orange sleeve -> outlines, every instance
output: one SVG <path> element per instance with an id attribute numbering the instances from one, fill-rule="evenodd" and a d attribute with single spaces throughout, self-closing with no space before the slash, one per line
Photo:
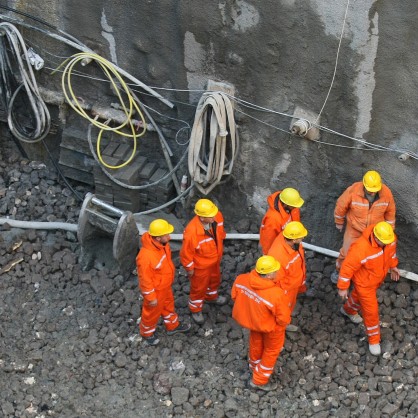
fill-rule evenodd
<path id="1" fill-rule="evenodd" d="M 391 244 L 391 255 L 392 253 L 390 260 L 390 268 L 392 268 L 397 267 L 398 263 L 397 252 L 397 240 L 395 240 L 395 242 Z"/>
<path id="2" fill-rule="evenodd" d="M 384 216 L 386 221 L 391 224 L 394 229 L 395 227 L 396 207 L 394 199 L 392 194 L 390 190 L 388 190 L 389 198 L 388 206 Z"/>
<path id="3" fill-rule="evenodd" d="M 219 210 L 218 214 L 219 215 L 215 218 L 217 223 L 217 238 L 221 240 L 224 240 L 226 237 L 226 233 L 224 227 L 224 218 L 221 212 Z"/>
<path id="4" fill-rule="evenodd" d="M 350 206 L 352 199 L 352 194 L 351 192 L 352 186 L 349 186 L 337 200 L 335 209 L 334 214 L 334 219 L 336 224 L 340 224 L 340 225 L 344 224 L 345 217 L 348 210 Z"/>
<path id="5" fill-rule="evenodd" d="M 291 215 L 292 221 L 299 221 L 300 223 L 300 210 L 299 208 L 295 208 L 291 211 Z"/>
<path id="6" fill-rule="evenodd" d="M 260 246 L 261 244 L 263 254 L 266 255 L 271 247 L 272 243 L 279 233 L 271 216 L 267 212 L 262 222 L 262 226 L 260 229 Z"/>
<path id="7" fill-rule="evenodd" d="M 234 283 L 231 290 L 231 296 L 232 300 L 236 301 L 235 300 L 237 295 L 237 293 L 235 285 L 235 281 Z"/>
<path id="8" fill-rule="evenodd" d="M 338 289 L 344 290 L 350 287 L 351 280 L 355 272 L 356 272 L 362 267 L 361 260 L 365 259 L 365 255 L 361 249 L 358 245 L 352 245 L 348 251 L 346 258 L 343 261 L 340 270 L 337 286 Z"/>
<path id="9" fill-rule="evenodd" d="M 287 304 L 285 299 L 281 297 L 281 300 L 275 306 L 275 312 L 273 312 L 273 313 L 275 317 L 275 321 L 277 325 L 285 327 L 286 326 L 291 323 L 290 309 L 287 309 Z"/>
<path id="10" fill-rule="evenodd" d="M 141 292 L 145 300 L 152 301 L 156 299 L 156 296 L 154 284 L 154 270 L 151 265 L 146 254 L 140 252 L 138 255 L 136 260 L 137 264 L 137 270 L 138 274 L 139 286 Z"/>
<path id="11" fill-rule="evenodd" d="M 184 232 L 183 239 L 183 243 L 180 252 L 180 259 L 181 263 L 186 271 L 194 270 L 194 258 L 196 246 L 194 233 L 192 235 L 191 231 L 186 229 Z"/>

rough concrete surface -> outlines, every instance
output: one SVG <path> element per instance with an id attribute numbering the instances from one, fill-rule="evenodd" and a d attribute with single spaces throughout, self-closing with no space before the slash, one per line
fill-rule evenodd
<path id="1" fill-rule="evenodd" d="M 137 321 L 140 315 L 141 304 L 135 273 L 125 279 L 116 271 L 99 264 L 89 271 L 82 272 L 78 263 L 80 249 L 73 232 L 14 229 L 3 224 L 0 232 L 0 416 L 7 418 L 28 417 L 38 418 L 55 417 L 69 418 L 84 417 L 249 417 L 417 417 L 418 411 L 417 390 L 418 365 L 416 353 L 418 305 L 418 288 L 415 282 L 386 283 L 379 291 L 383 355 L 379 358 L 369 355 L 363 327 L 353 325 L 338 313 L 341 304 L 329 279 L 335 261 L 307 252 L 309 286 L 317 291 L 314 298 L 300 297 L 292 322 L 300 326 L 300 332 L 289 334 L 272 379 L 279 383 L 279 388 L 268 394 L 248 389 L 247 335 L 231 318 L 232 303 L 222 307 L 204 306 L 205 324 L 200 327 L 194 324 L 188 335 L 167 336 L 160 323 L 157 334 L 161 341 L 159 346 L 148 347 L 139 335 Z M 55 173 L 43 164 L 22 159 L 11 142 L 2 138 L 0 142 L 0 216 L 12 215 L 18 219 L 76 223 L 80 207 L 70 190 L 59 181 Z M 224 249 L 222 293 L 228 295 L 235 275 L 251 270 L 259 254 L 257 241 L 229 241 Z M 187 306 L 189 283 L 179 269 L 174 287 L 177 310 L 182 321 L 191 321 Z M 227 232 L 256 232 L 259 225 L 244 219 L 235 223 L 226 217 Z M 84 194 L 87 190 L 77 185 L 77 193 Z M 179 266 L 177 246 L 174 263 Z"/>
<path id="2" fill-rule="evenodd" d="M 348 185 L 359 180 L 367 169 L 377 169 L 394 194 L 398 209 L 399 249 L 406 269 L 417 270 L 418 265 L 411 249 L 418 238 L 418 172 L 416 159 L 399 160 L 398 156 L 406 150 L 417 153 L 417 122 L 413 92 L 418 81 L 418 59 L 411 51 L 416 50 L 418 12 L 414 0 L 407 0 L 399 4 L 390 1 L 330 2 L 326 0 L 304 1 L 266 0 L 262 2 L 226 0 L 212 1 L 126 1 L 35 1 L 29 2 L 10 2 L 13 7 L 44 20 L 73 35 L 95 51 L 149 85 L 169 89 L 157 90 L 175 104 L 173 111 L 148 95 L 141 95 L 142 100 L 160 113 L 154 115 L 161 126 L 177 159 L 184 151 L 188 130 L 181 129 L 192 123 L 196 104 L 209 79 L 229 83 L 235 87 L 236 97 L 274 111 L 258 111 L 236 101 L 235 106 L 241 141 L 240 150 L 232 175 L 231 188 L 240 190 L 245 206 L 230 200 L 224 203 L 230 213 L 237 213 L 237 208 L 247 207 L 246 215 L 261 219 L 267 196 L 273 190 L 289 186 L 298 187 L 307 203 L 303 208 L 312 243 L 338 250 L 341 238 L 334 228 L 332 213 L 336 199 Z M 291 117 L 298 107 L 317 116 L 323 107 L 319 123 L 345 135 L 358 137 L 377 145 L 398 150 L 394 152 L 365 150 L 357 141 L 322 131 L 320 140 L 333 146 L 314 142 L 288 134 Z M 79 51 L 29 28 L 24 28 L 26 41 L 43 55 L 47 68 L 55 68 L 67 57 Z M 109 106 L 115 99 L 106 82 L 99 81 L 102 72 L 92 65 L 79 70 L 97 79 L 75 78 L 73 88 L 89 102 Z M 78 126 L 77 118 L 64 105 L 53 113 L 55 132 L 47 141 L 54 148 L 60 142 L 60 133 L 64 126 Z M 37 75 L 40 85 L 61 94 L 60 76 L 44 70 Z M 46 158 L 41 147 L 31 146 L 28 152 L 35 159 Z M 146 146 L 154 141 L 151 133 L 143 148 L 150 159 L 156 148 Z M 220 198 L 225 191 L 218 186 L 211 195 Z M 45 29 L 41 23 L 29 19 L 28 24 Z M 13 12 L 3 11 L 6 15 L 17 17 Z M 338 48 L 338 64 L 333 78 Z M 329 97 L 323 108 L 331 84 Z"/>

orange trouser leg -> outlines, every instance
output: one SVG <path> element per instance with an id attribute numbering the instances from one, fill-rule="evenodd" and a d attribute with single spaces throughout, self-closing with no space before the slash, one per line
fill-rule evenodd
<path id="1" fill-rule="evenodd" d="M 361 307 L 359 301 L 357 293 L 355 289 L 352 289 L 354 290 L 350 293 L 348 298 L 343 308 L 349 315 L 353 315 L 357 314 Z"/>
<path id="2" fill-rule="evenodd" d="M 356 241 L 361 235 L 363 233 L 355 229 L 350 225 L 352 224 L 347 224 L 346 227 L 343 240 L 343 244 L 336 262 L 336 267 L 338 271 L 341 266 L 342 262 L 345 258 L 349 248 L 354 241 Z"/>
<path id="3" fill-rule="evenodd" d="M 286 293 L 288 305 L 290 311 L 293 312 L 294 309 L 296 305 L 297 299 L 297 297 L 301 289 L 301 287 L 299 288 L 288 290 L 285 291 L 288 293 Z"/>
<path id="4" fill-rule="evenodd" d="M 205 300 L 214 300 L 218 298 L 218 289 L 220 285 L 221 281 L 220 261 L 215 265 L 211 268 L 211 269 L 208 286 L 206 291 Z"/>
<path id="5" fill-rule="evenodd" d="M 348 314 L 355 314 L 360 308 L 363 318 L 369 344 L 378 344 L 380 341 L 380 323 L 377 297 L 375 288 L 369 288 L 355 287 L 346 303 L 344 308 Z"/>
<path id="6" fill-rule="evenodd" d="M 190 279 L 190 287 L 189 304 L 189 308 L 192 313 L 200 312 L 202 310 L 204 301 L 206 296 L 206 292 L 209 284 L 210 278 L 212 272 L 212 268 L 207 268 L 205 269 L 194 269 L 194 275 Z"/>
<path id="7" fill-rule="evenodd" d="M 175 305 L 173 292 L 171 287 L 170 287 L 165 299 L 162 312 L 163 319 L 166 330 L 169 331 L 173 330 L 178 327 L 179 323 L 178 316 L 175 310 Z"/>
<path id="8" fill-rule="evenodd" d="M 277 327 L 276 330 L 269 333 L 262 333 L 254 331 L 250 331 L 249 352 L 249 365 L 253 372 L 252 381 L 258 385 L 263 385 L 268 383 L 270 377 L 273 372 L 276 361 L 284 344 L 285 336 L 285 327 Z"/>
<path id="9" fill-rule="evenodd" d="M 140 326 L 140 334 L 145 337 L 149 337 L 153 335 L 156 329 L 157 324 L 160 317 L 162 314 L 164 317 L 164 323 L 167 330 L 175 329 L 178 325 L 178 317 L 174 308 L 174 299 L 171 287 L 160 290 L 156 290 L 156 294 L 158 303 L 156 307 L 150 307 L 147 301 L 145 299 L 143 302 Z M 165 322 L 167 318 L 168 322 Z"/>

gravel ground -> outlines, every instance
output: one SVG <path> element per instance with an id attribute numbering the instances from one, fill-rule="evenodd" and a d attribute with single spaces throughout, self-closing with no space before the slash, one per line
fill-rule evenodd
<path id="1" fill-rule="evenodd" d="M 300 332 L 289 334 L 272 378 L 279 383 L 279 390 L 268 393 L 248 389 L 247 334 L 231 320 L 231 304 L 221 307 L 205 306 L 206 323 L 200 327 L 194 324 L 188 335 L 167 336 L 160 325 L 158 332 L 160 346 L 148 347 L 140 338 L 137 325 L 141 305 L 135 273 L 126 279 L 114 271 L 95 269 L 82 273 L 77 262 L 79 247 L 75 234 L 70 232 L 11 229 L 3 225 L 0 232 L 0 382 L 0 417 L 249 417 L 418 417 L 418 361 L 416 354 L 418 303 L 418 287 L 414 282 L 386 283 L 379 291 L 384 354 L 378 358 L 369 355 L 363 327 L 350 323 L 338 313 L 341 304 L 328 278 L 334 264 L 333 260 L 306 252 L 310 283 L 318 292 L 315 298 L 300 298 L 292 322 L 300 326 Z M 22 220 L 77 222 L 80 205 L 69 190 L 58 182 L 56 175 L 41 164 L 22 160 L 13 145 L 0 141 L 0 215 Z M 227 242 L 223 264 L 224 276 L 222 291 L 228 295 L 235 275 L 250 270 L 259 254 L 256 242 Z M 174 288 L 177 309 L 181 319 L 190 321 L 187 305 L 188 285 L 186 277 L 179 272 Z M 255 232 L 258 227 L 245 220 L 234 225 L 238 232 Z M 86 191 L 79 185 L 77 190 L 82 194 Z M 174 261 L 179 265 L 177 252 Z"/>

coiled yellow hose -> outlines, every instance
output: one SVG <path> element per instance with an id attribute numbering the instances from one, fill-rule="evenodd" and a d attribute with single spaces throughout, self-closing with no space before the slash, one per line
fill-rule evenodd
<path id="1" fill-rule="evenodd" d="M 86 119 L 94 126 L 100 129 L 97 139 L 96 149 L 98 158 L 101 164 L 110 169 L 118 169 L 123 167 L 130 163 L 134 157 L 137 149 L 137 138 L 143 136 L 147 130 L 144 116 L 134 98 L 130 92 L 129 88 L 113 64 L 104 58 L 97 54 L 85 52 L 81 52 L 74 55 L 63 62 L 53 73 L 65 65 L 62 76 L 62 89 L 66 100 L 73 110 Z M 103 123 L 87 114 L 74 92 L 71 79 L 74 66 L 84 60 L 89 62 L 94 61 L 100 66 L 104 73 L 108 78 L 119 100 L 119 102 L 126 116 L 126 120 L 118 126 L 114 127 L 110 127 L 107 123 Z M 133 138 L 134 144 L 132 152 L 128 160 L 121 164 L 116 166 L 110 165 L 103 160 L 100 149 L 102 135 L 104 131 L 110 131 L 125 137 Z M 134 110 L 138 113 L 143 125 L 143 131 L 138 134 L 132 121 Z M 127 105 L 121 95 L 121 91 L 125 93 L 128 99 Z M 126 133 L 122 129 L 129 126 L 132 134 Z M 120 84 L 120 86 L 115 82 L 114 77 Z"/>

